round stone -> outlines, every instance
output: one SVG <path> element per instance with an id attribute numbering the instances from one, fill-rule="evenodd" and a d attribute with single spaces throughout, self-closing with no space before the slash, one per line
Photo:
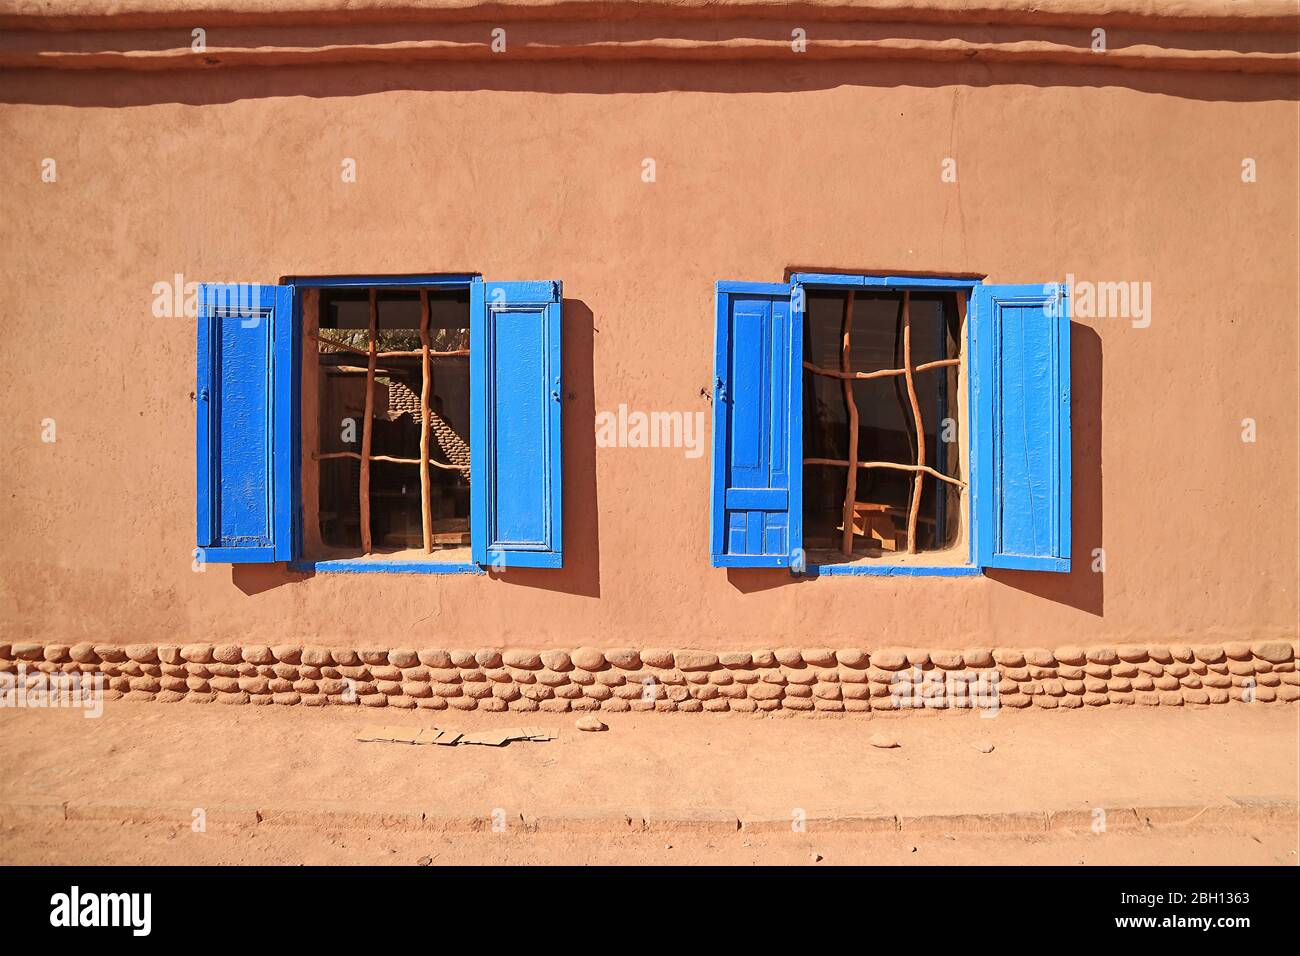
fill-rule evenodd
<path id="1" fill-rule="evenodd" d="M 503 662 L 506 666 L 532 670 L 539 669 L 543 666 L 540 655 L 536 651 L 516 649 L 504 651 L 501 656 Z"/>
<path id="2" fill-rule="evenodd" d="M 420 650 L 417 655 L 420 663 L 428 667 L 442 669 L 449 669 L 453 667 L 453 662 L 449 653 L 444 650 Z"/>
<path id="3" fill-rule="evenodd" d="M 214 647 L 212 653 L 212 657 L 215 661 L 228 664 L 239 664 L 242 660 L 242 650 L 238 645 L 232 644 L 222 644 Z"/>
<path id="4" fill-rule="evenodd" d="M 80 663 L 93 664 L 98 662 L 98 658 L 94 651 L 93 645 L 89 643 L 80 643 L 72 647 L 69 652 L 73 661 Z"/>
<path id="5" fill-rule="evenodd" d="M 961 670 L 964 666 L 964 659 L 960 652 L 949 650 L 933 650 L 930 655 L 935 666 L 944 670 Z"/>
<path id="6" fill-rule="evenodd" d="M 886 648 L 873 652 L 870 656 L 870 663 L 877 668 L 888 671 L 895 671 L 903 669 L 907 664 L 907 657 L 905 653 L 899 650 Z"/>
<path id="7" fill-rule="evenodd" d="M 643 664 L 648 667 L 663 668 L 672 668 L 674 664 L 674 657 L 670 650 L 654 648 L 646 648 L 639 653 Z"/>
<path id="8" fill-rule="evenodd" d="M 603 657 L 611 666 L 626 670 L 635 670 L 640 668 L 642 663 L 640 656 L 636 650 L 631 648 L 617 648 L 605 650 Z"/>
<path id="9" fill-rule="evenodd" d="M 1025 666 L 1025 658 L 1023 652 L 1017 649 L 1011 648 L 995 648 L 992 653 L 993 658 L 996 663 L 1005 667 L 1016 668 Z"/>
<path id="10" fill-rule="evenodd" d="M 674 657 L 677 669 L 684 671 L 705 671 L 717 668 L 719 663 L 717 656 L 708 652 L 688 650 L 675 651 Z"/>
<path id="11" fill-rule="evenodd" d="M 417 653 L 413 650 L 407 649 L 394 649 L 388 651 L 387 657 L 390 665 L 399 668 L 408 668 L 416 666 L 420 663 Z"/>
<path id="12" fill-rule="evenodd" d="M 831 648 L 817 647 L 819 648 L 805 648 L 800 652 L 803 659 L 808 665 L 823 667 L 834 666 L 836 662 L 835 653 Z"/>
<path id="13" fill-rule="evenodd" d="M 567 671 L 572 669 L 573 661 L 566 651 L 557 649 L 544 651 L 540 655 L 541 664 L 546 668 L 553 671 Z"/>
<path id="14" fill-rule="evenodd" d="M 499 651 L 489 648 L 484 648 L 476 651 L 474 655 L 475 661 L 479 667 L 486 668 L 495 668 L 501 666 L 502 662 L 502 657 Z M 390 651 L 390 660 L 392 659 L 392 655 Z M 400 666 L 410 666 L 408 665 L 397 665 Z"/>
<path id="15" fill-rule="evenodd" d="M 275 658 L 268 646 L 262 645 L 248 645 L 243 647 L 242 652 L 242 658 L 245 662 L 260 665 L 269 665 L 275 663 Z"/>
<path id="16" fill-rule="evenodd" d="M 837 649 L 835 655 L 836 659 L 840 665 L 851 668 L 858 669 L 863 669 L 868 665 L 869 659 L 868 655 L 864 650 L 851 648 Z"/>
<path id="17" fill-rule="evenodd" d="M 1287 641 L 1264 641 L 1253 644 L 1251 649 L 1255 657 L 1276 664 L 1289 662 L 1293 656 L 1293 651 L 1291 646 Z"/>
<path id="18" fill-rule="evenodd" d="M 574 665 L 585 670 L 593 671 L 602 669 L 606 663 L 604 655 L 597 649 L 589 647 L 581 647 L 574 650 L 571 656 Z"/>

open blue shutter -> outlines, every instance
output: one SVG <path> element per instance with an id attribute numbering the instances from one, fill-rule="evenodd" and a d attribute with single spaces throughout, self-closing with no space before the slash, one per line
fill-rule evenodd
<path id="1" fill-rule="evenodd" d="M 562 567 L 562 467 L 561 282 L 474 282 L 471 286 L 471 542 L 474 562 L 489 567 Z"/>
<path id="2" fill-rule="evenodd" d="M 974 415 L 971 487 L 975 560 L 981 566 L 1069 572 L 1071 548 L 1071 464 L 1069 302 L 1065 287 L 1042 285 L 975 287 L 968 321 L 971 334 L 971 402 Z"/>
<path id="3" fill-rule="evenodd" d="M 716 297 L 715 365 L 713 416 L 713 472 L 711 502 L 711 554 L 713 567 L 792 567 L 802 571 L 802 390 L 803 288 L 797 285 L 718 282 Z"/>
<path id="4" fill-rule="evenodd" d="M 201 284 L 198 303 L 197 424 L 197 546 L 204 562 L 249 563 L 291 560 L 294 556 L 294 445 L 297 404 L 294 386 L 294 342 L 293 287 L 244 284 Z"/>

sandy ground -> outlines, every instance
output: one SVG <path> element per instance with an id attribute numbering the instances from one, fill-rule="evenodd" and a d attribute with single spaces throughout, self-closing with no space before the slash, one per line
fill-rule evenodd
<path id="1" fill-rule="evenodd" d="M 0 825 L 0 861 L 7 865 L 515 865 L 785 865 L 789 866 L 880 865 L 934 866 L 941 865 L 1297 865 L 1296 834 L 1272 829 L 1258 832 L 1212 831 L 1190 833 L 1164 831 L 1054 834 L 1041 836 L 952 834 L 912 838 L 901 835 L 843 834 L 782 834 L 707 836 L 682 832 L 628 836 L 562 834 L 551 836 L 514 832 L 446 836 L 394 831 L 275 829 L 260 827 L 192 833 L 187 826 L 66 823 L 16 827 Z"/>
<path id="2" fill-rule="evenodd" d="M 603 715 L 611 730 L 593 735 L 575 730 L 573 717 L 537 714 L 524 721 L 559 732 L 557 740 L 490 747 L 422 747 L 354 741 L 357 729 L 372 723 L 468 730 L 519 725 L 519 715 L 110 703 L 98 720 L 70 710 L 0 710 L 0 805 L 110 802 L 123 805 L 215 809 L 207 833 L 192 833 L 188 811 L 173 824 L 7 818 L 0 827 L 0 863 L 400 863 L 697 863 L 928 863 L 1296 863 L 1296 821 L 1223 830 L 1207 817 L 1202 826 L 1133 831 L 1004 834 L 908 832 L 908 818 L 925 815 L 1026 813 L 1104 807 L 1218 806 L 1249 798 L 1297 800 L 1298 709 L 1279 705 L 1237 705 L 1182 711 L 1108 708 L 1065 713 L 925 714 L 873 719 L 744 718 L 733 715 Z M 504 833 L 442 833 L 294 828 L 219 822 L 222 808 L 414 810 L 431 817 L 488 819 L 497 810 L 509 822 Z M 519 818 L 686 818 L 704 812 L 774 823 L 770 832 L 721 833 L 666 827 L 662 832 L 527 832 Z M 903 818 L 903 833 L 816 832 L 819 820 L 889 813 Z M 896 737 L 900 747 L 879 750 L 869 740 L 879 733 Z M 788 832 L 795 813 L 808 816 L 809 833 Z"/>

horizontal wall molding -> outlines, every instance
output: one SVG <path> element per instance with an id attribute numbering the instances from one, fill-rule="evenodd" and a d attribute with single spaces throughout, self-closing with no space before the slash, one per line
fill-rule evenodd
<path id="1" fill-rule="evenodd" d="M 1037 0 L 711 0 L 278 0 L 270 10 L 265 0 L 57 0 L 0 0 L 0 25 L 55 29 L 91 25 L 122 29 L 140 25 L 191 25 L 272 22 L 299 24 L 473 20 L 623 20 L 666 15 L 681 19 L 710 19 L 748 17 L 817 22 L 855 20 L 939 22 L 949 23 L 1132 26 L 1160 24 L 1180 29 L 1294 29 L 1300 14 L 1293 0 L 1055 0 L 1049 5 Z"/>
<path id="2" fill-rule="evenodd" d="M 0 705 L 18 706 L 11 697 L 21 687 L 58 686 L 48 674 L 101 674 L 107 700 L 322 706 L 327 705 L 525 712 L 637 711 L 887 715 L 921 710 L 961 712 L 1006 708 L 1048 710 L 1127 705 L 1186 706 L 1293 703 L 1300 698 L 1295 642 L 1268 640 L 1210 645 L 1127 645 L 1047 649 L 969 648 L 963 650 L 784 648 L 716 653 L 685 649 L 464 650 L 200 644 L 184 645 L 0 644 Z"/>
<path id="3" fill-rule="evenodd" d="M 56 17 L 46 13 L 46 3 L 0 0 L 0 69 L 159 70 L 288 65 L 440 61 L 489 62 L 568 60 L 803 61 L 892 59 L 1000 63 L 1040 63 L 1137 69 L 1300 74 L 1300 9 L 1292 2 L 1235 3 L 1206 0 L 1162 3 L 1119 0 L 1109 3 L 1057 3 L 1048 12 L 1027 0 L 990 1 L 973 10 L 950 0 L 856 3 L 827 0 L 790 4 L 688 0 L 648 3 L 443 1 L 430 4 L 304 0 L 280 3 L 272 14 L 252 0 L 149 0 L 64 0 Z M 796 28 L 806 32 L 806 50 L 795 52 L 791 38 Z M 1093 51 L 1095 28 L 1107 30 L 1105 52 Z M 493 50 L 493 30 L 505 29 L 505 51 Z M 192 49 L 192 29 L 205 30 L 204 49 Z"/>

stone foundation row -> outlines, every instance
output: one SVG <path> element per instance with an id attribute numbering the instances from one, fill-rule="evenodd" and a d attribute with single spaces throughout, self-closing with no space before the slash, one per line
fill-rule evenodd
<path id="1" fill-rule="evenodd" d="M 500 711 L 853 712 L 1011 707 L 1048 709 L 1130 704 L 1174 706 L 1245 702 L 1293 702 L 1300 698 L 1296 645 L 1285 640 L 1215 645 L 1136 645 L 1045 649 L 976 648 L 960 650 L 786 648 L 723 653 L 683 650 L 577 648 L 573 651 L 356 649 L 226 644 L 154 645 L 0 643 L 0 690 L 15 686 L 20 673 L 27 687 L 53 683 L 42 674 L 103 674 L 105 699 L 273 704 L 331 705 Z"/>

